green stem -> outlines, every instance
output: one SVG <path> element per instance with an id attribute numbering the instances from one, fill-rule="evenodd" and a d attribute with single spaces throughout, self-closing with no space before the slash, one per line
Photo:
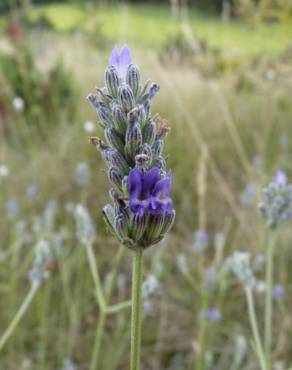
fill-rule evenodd
<path id="1" fill-rule="evenodd" d="M 207 321 L 204 315 L 208 305 L 208 293 L 205 288 L 203 291 L 202 299 L 202 303 L 200 313 L 201 311 L 203 315 L 200 321 L 199 329 L 198 342 L 199 349 L 198 347 L 198 359 L 195 368 L 197 370 L 204 370 L 205 368 L 205 351 L 206 337 Z"/>
<path id="2" fill-rule="evenodd" d="M 272 299 L 273 279 L 273 262 L 274 254 L 275 234 L 270 234 L 269 237 L 268 244 L 266 252 L 266 288 L 265 311 L 265 353 L 267 365 L 267 370 L 271 370 L 272 362 L 271 363 L 272 355 L 272 336 L 273 304 Z"/>
<path id="3" fill-rule="evenodd" d="M 133 261 L 132 289 L 132 309 L 131 332 L 131 363 L 130 370 L 139 370 L 140 368 L 141 337 L 142 310 L 142 287 L 143 265 L 143 250 L 139 248 L 134 252 Z"/>
<path id="4" fill-rule="evenodd" d="M 96 370 L 99 364 L 100 350 L 105 327 L 107 314 L 110 314 L 111 307 L 107 307 L 108 301 L 110 297 L 115 279 L 119 262 L 124 254 L 125 247 L 122 245 L 120 246 L 116 256 L 114 266 L 110 274 L 109 282 L 106 290 L 104 295 L 102 288 L 97 267 L 95 258 L 91 244 L 86 246 L 88 259 L 90 266 L 93 279 L 95 283 L 97 299 L 101 313 L 97 325 L 95 337 L 93 350 L 90 365 L 90 370 Z"/>
<path id="5" fill-rule="evenodd" d="M 40 285 L 36 284 L 32 284 L 30 290 L 19 309 L 8 327 L 0 339 L 0 353 L 7 341 L 13 333 L 18 324 L 21 320 L 32 301 Z"/>
<path id="6" fill-rule="evenodd" d="M 252 289 L 251 287 L 247 287 L 245 291 L 248 305 L 248 309 L 250 322 L 252 330 L 255 343 L 256 349 L 257 354 L 261 370 L 267 370 L 266 365 L 265 358 L 259 332 L 256 316 L 254 303 Z"/>
<path id="7" fill-rule="evenodd" d="M 105 309 L 105 305 L 106 306 L 101 283 L 97 266 L 92 246 L 89 242 L 86 245 L 86 249 L 88 260 L 90 267 L 95 286 L 96 294 L 97 299 L 100 310 L 102 311 Z"/>
<path id="8" fill-rule="evenodd" d="M 92 354 L 90 366 L 89 370 L 97 370 L 97 366 L 99 358 L 101 345 L 106 321 L 106 311 L 102 310 L 101 311 L 100 316 L 98 321 L 98 325 L 97 325 L 95 338 L 93 351 Z"/>

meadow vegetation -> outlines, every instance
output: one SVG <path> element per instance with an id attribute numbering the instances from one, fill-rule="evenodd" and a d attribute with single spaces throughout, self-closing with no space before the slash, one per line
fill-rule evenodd
<path id="1" fill-rule="evenodd" d="M 261 189 L 268 184 L 278 170 L 292 174 L 291 150 L 292 32 L 291 19 L 274 24 L 259 23 L 255 25 L 240 20 L 226 22 L 189 10 L 186 19 L 173 18 L 168 7 L 128 5 L 98 8 L 56 4 L 34 7 L 16 23 L 8 14 L 2 17 L 3 33 L 0 39 L 0 236 L 0 337 L 14 316 L 30 288 L 28 273 L 33 267 L 37 248 L 45 241 L 51 250 L 50 263 L 45 269 L 44 279 L 25 315 L 1 351 L 0 370 L 96 369 L 101 370 L 128 369 L 129 306 L 103 316 L 104 326 L 97 326 L 102 314 L 96 301 L 96 289 L 83 243 L 76 233 L 75 210 L 79 203 L 88 209 L 96 229 L 92 247 L 109 306 L 129 300 L 131 289 L 131 265 L 128 251 L 119 247 L 104 225 L 100 211 L 107 198 L 108 184 L 102 159 L 87 142 L 87 137 L 102 135 L 94 111 L 84 97 L 103 83 L 104 71 L 112 45 L 126 42 L 131 46 L 134 62 L 139 66 L 143 80 L 151 79 L 162 87 L 152 109 L 170 122 L 171 132 L 166 141 L 167 164 L 174 173 L 172 193 L 177 213 L 175 225 L 165 240 L 147 251 L 144 279 L 155 278 L 144 298 L 142 369 L 259 370 L 259 365 L 253 347 L 243 290 L 234 277 L 225 270 L 225 259 L 236 250 L 250 251 L 257 280 L 254 291 L 260 330 L 263 326 L 265 253 L 267 232 L 258 215 L 257 204 L 262 195 Z M 292 368 L 291 275 L 291 235 L 287 226 L 279 233 L 276 244 L 274 285 L 284 294 L 274 294 L 273 343 L 273 370 L 286 370 Z M 209 238 L 201 240 L 198 231 L 207 233 Z M 109 277 L 114 280 L 111 289 L 107 289 Z"/>

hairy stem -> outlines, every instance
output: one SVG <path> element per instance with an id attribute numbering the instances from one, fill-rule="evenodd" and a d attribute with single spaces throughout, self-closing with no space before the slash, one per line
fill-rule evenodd
<path id="1" fill-rule="evenodd" d="M 142 287 L 143 265 L 143 249 L 138 249 L 134 252 L 133 261 L 132 289 L 132 309 L 131 332 L 131 363 L 130 370 L 139 370 L 140 368 L 141 337 L 142 310 Z"/>

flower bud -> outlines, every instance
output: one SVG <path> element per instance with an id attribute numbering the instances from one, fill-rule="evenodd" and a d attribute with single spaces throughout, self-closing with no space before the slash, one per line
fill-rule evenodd
<path id="1" fill-rule="evenodd" d="M 129 166 L 125 159 L 124 158 L 117 150 L 113 149 L 111 149 L 111 150 L 108 157 L 109 157 L 109 164 L 117 168 L 122 172 L 120 173 L 127 174 L 129 171 Z"/>
<path id="2" fill-rule="evenodd" d="M 149 121 L 151 122 L 147 122 L 143 128 L 143 142 L 145 142 L 152 146 L 154 142 L 156 134 L 156 127 L 154 123 L 155 122 Z"/>
<path id="3" fill-rule="evenodd" d="M 110 66 L 107 67 L 105 74 L 105 81 L 107 89 L 109 93 L 112 97 L 117 98 L 118 91 L 119 85 L 119 78 L 117 70 L 115 67 L 110 65 Z"/>
<path id="4" fill-rule="evenodd" d="M 125 113 L 122 109 L 120 105 L 116 104 L 115 104 L 112 109 L 113 117 L 114 121 L 113 122 L 115 127 L 117 131 L 124 134 L 127 128 L 127 117 Z"/>
<path id="5" fill-rule="evenodd" d="M 153 156 L 156 157 L 161 156 L 163 150 L 164 144 L 165 143 L 161 140 L 156 140 L 153 145 L 152 148 Z"/>
<path id="6" fill-rule="evenodd" d="M 113 207 L 109 204 L 105 205 L 102 210 L 103 217 L 106 223 L 109 228 L 110 231 L 115 234 L 115 216 Z"/>
<path id="7" fill-rule="evenodd" d="M 140 74 L 139 70 L 137 66 L 133 64 L 130 64 L 127 70 L 126 79 L 127 84 L 130 86 L 135 97 L 138 95 L 140 88 Z"/>
<path id="8" fill-rule="evenodd" d="M 130 159 L 131 158 L 135 157 L 135 156 L 139 150 L 142 144 L 142 135 L 140 126 L 137 119 L 137 112 L 135 111 L 136 112 L 131 112 L 131 114 L 129 114 L 129 122 L 126 134 L 126 137 L 125 150 Z"/>
<path id="9" fill-rule="evenodd" d="M 117 234 L 120 239 L 121 240 L 126 239 L 128 236 L 128 221 L 124 216 L 123 214 L 118 214 L 115 218 L 115 229 Z"/>
<path id="10" fill-rule="evenodd" d="M 136 167 L 145 168 L 147 168 L 149 164 L 150 160 L 150 157 L 148 155 L 144 154 L 139 154 L 135 156 L 135 161 Z"/>
<path id="11" fill-rule="evenodd" d="M 111 167 L 108 172 L 108 176 L 110 181 L 117 191 L 121 192 L 123 191 L 122 186 L 123 175 L 122 174 L 117 168 L 113 167 Z"/>
<path id="12" fill-rule="evenodd" d="M 132 219 L 132 223 L 131 236 L 134 241 L 139 241 L 142 237 L 145 231 L 146 230 L 148 217 L 144 214 L 142 215 L 138 214 L 134 214 Z"/>
<path id="13" fill-rule="evenodd" d="M 148 226 L 146 233 L 148 242 L 151 244 L 161 236 L 162 231 L 165 219 L 165 214 L 160 213 L 158 214 L 152 215 L 149 217 Z"/>
<path id="14" fill-rule="evenodd" d="M 176 213 L 174 209 L 171 213 L 166 213 L 165 215 L 164 222 L 162 227 L 161 234 L 165 235 L 171 228 L 174 222 Z"/>
<path id="15" fill-rule="evenodd" d="M 112 128 L 106 128 L 104 132 L 107 143 L 113 148 L 117 149 L 119 152 L 123 153 L 124 147 L 124 143 L 122 138 L 119 134 L 116 129 Z"/>
<path id="16" fill-rule="evenodd" d="M 166 166 L 166 162 L 164 158 L 161 156 L 158 157 L 153 160 L 153 166 L 154 166 L 162 170 L 164 170 Z"/>
<path id="17" fill-rule="evenodd" d="M 128 85 L 124 84 L 125 85 L 120 86 L 118 92 L 118 94 L 119 100 L 123 108 L 126 112 L 128 112 L 133 109 L 135 105 L 135 101 L 133 93 L 131 89 Z"/>

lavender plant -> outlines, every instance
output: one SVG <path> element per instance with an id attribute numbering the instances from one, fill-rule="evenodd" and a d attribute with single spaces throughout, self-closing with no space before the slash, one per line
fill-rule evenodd
<path id="1" fill-rule="evenodd" d="M 167 122 L 156 117 L 152 117 L 151 110 L 153 99 L 160 87 L 156 84 L 148 82 L 142 87 L 138 66 L 132 64 L 131 51 L 126 45 L 120 49 L 114 48 L 110 57 L 109 64 L 105 72 L 105 86 L 97 90 L 97 94 L 89 94 L 88 99 L 96 110 L 98 114 L 100 124 L 104 131 L 105 141 L 95 137 L 90 137 L 90 143 L 94 144 L 100 152 L 108 167 L 108 177 L 112 187 L 109 193 L 113 204 L 107 204 L 103 209 L 103 216 L 110 231 L 116 236 L 120 243 L 134 251 L 133 265 L 132 310 L 131 353 L 131 370 L 138 370 L 140 366 L 141 324 L 141 289 L 143 269 L 143 253 L 145 249 L 161 241 L 172 226 L 175 216 L 170 190 L 172 177 L 171 172 L 166 173 L 166 160 L 163 156 L 164 139 L 171 128 Z"/>
<path id="2" fill-rule="evenodd" d="M 265 313 L 265 353 L 267 365 L 267 370 L 271 370 L 272 366 L 272 345 L 273 301 L 273 283 L 274 255 L 276 240 L 278 234 L 277 230 L 288 222 L 292 217 L 292 185 L 288 183 L 288 179 L 286 173 L 282 171 L 278 171 L 276 175 L 268 186 L 263 189 L 263 200 L 258 206 L 260 214 L 266 225 L 268 230 L 266 253 L 266 290 Z"/>

